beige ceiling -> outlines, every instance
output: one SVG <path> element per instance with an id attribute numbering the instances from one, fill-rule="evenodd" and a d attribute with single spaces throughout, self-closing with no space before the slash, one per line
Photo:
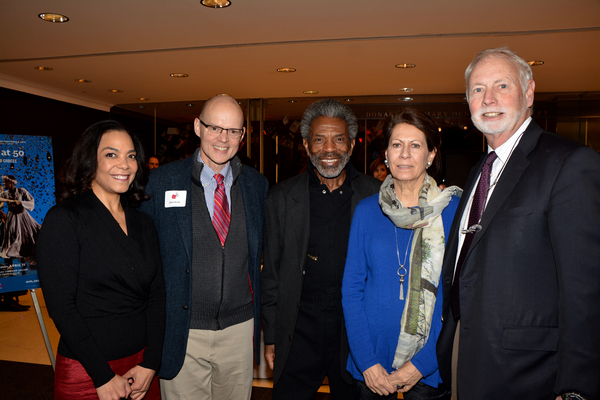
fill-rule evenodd
<path id="1" fill-rule="evenodd" d="M 0 0 L 0 86 L 105 110 L 116 104 L 137 104 L 140 97 L 149 98 L 151 103 L 200 101 L 219 93 L 227 93 L 237 98 L 306 98 L 305 90 L 319 90 L 319 97 L 347 96 L 400 95 L 399 88 L 411 87 L 413 96 L 436 94 L 461 94 L 464 90 L 463 73 L 474 54 L 485 48 L 507 45 L 528 60 L 543 60 L 545 64 L 534 69 L 537 92 L 600 92 L 600 0 L 232 0 L 233 5 L 224 9 L 211 9 L 201 6 L 198 0 Z M 71 18 L 67 23 L 55 24 L 42 21 L 37 15 L 43 12 L 61 13 Z M 275 72 L 278 67 L 293 67 L 298 71 L 289 75 Z M 414 63 L 418 67 L 406 70 L 395 68 L 398 63 Z M 187 73 L 189 78 L 171 78 L 169 73 Z M 36 66 L 52 67 L 53 71 L 37 71 Z M 89 79 L 91 83 L 76 83 L 78 78 Z M 120 89 L 122 93 L 110 94 L 109 89 Z"/>

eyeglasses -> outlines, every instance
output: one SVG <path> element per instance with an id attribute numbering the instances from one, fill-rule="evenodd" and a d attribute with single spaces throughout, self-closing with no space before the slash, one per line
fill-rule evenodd
<path id="1" fill-rule="evenodd" d="M 209 125 L 200 120 L 201 124 L 206 128 L 209 134 L 214 135 L 218 135 L 225 131 L 230 138 L 238 139 L 245 133 L 245 128 L 224 128 L 217 126 L 213 125 Z"/>

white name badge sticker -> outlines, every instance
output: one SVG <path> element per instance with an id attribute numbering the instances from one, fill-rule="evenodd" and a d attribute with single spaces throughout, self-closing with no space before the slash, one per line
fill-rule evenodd
<path id="1" fill-rule="evenodd" d="M 178 191 L 175 190 L 171 191 L 165 191 L 165 208 L 176 207 L 185 207 L 187 195 L 187 191 L 183 190 L 184 191 Z"/>

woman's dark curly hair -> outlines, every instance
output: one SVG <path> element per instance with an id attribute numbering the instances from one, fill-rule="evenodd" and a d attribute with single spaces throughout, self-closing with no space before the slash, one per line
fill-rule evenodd
<path id="1" fill-rule="evenodd" d="M 387 149 L 392 133 L 394 126 L 404 123 L 411 125 L 423 132 L 426 138 L 427 147 L 429 152 L 437 150 L 429 172 L 429 176 L 434 176 L 440 170 L 442 165 L 440 148 L 442 143 L 441 136 L 438 127 L 430 117 L 418 110 L 413 108 L 408 108 L 398 112 L 394 113 L 388 116 L 384 121 L 382 130 Z"/>
<path id="2" fill-rule="evenodd" d="M 102 136 L 109 131 L 122 131 L 128 134 L 132 139 L 136 153 L 137 170 L 135 178 L 126 194 L 131 205 L 137 207 L 144 199 L 144 188 L 147 181 L 147 173 L 145 163 L 145 155 L 140 140 L 134 135 L 129 132 L 118 122 L 111 120 L 106 120 L 94 124 L 85 131 L 74 146 L 71 156 L 61 170 L 59 178 L 62 187 L 56 194 L 57 202 L 61 202 L 73 197 L 79 196 L 90 189 L 98 168 L 98 149 Z"/>

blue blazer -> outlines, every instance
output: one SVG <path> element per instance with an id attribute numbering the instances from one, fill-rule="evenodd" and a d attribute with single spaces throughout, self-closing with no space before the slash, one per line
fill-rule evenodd
<path id="1" fill-rule="evenodd" d="M 190 305 L 192 301 L 192 255 L 193 247 L 191 197 L 191 180 L 194 160 L 197 155 L 197 151 L 193 156 L 160 167 L 152 171 L 145 193 L 151 197 L 139 208 L 152 217 L 158 230 L 166 290 L 166 326 L 161 365 L 159 376 L 166 379 L 171 379 L 177 375 L 184 363 L 190 324 Z M 249 274 L 253 291 L 254 321 L 254 347 L 256 362 L 259 363 L 259 354 L 261 303 L 260 271 L 264 234 L 264 215 L 266 194 L 268 189 L 268 180 L 252 168 L 242 165 L 238 158 L 234 157 L 230 162 L 239 164 L 241 172 L 234 180 L 234 185 L 240 185 L 245 210 L 249 256 Z M 187 191 L 187 199 L 184 207 L 165 207 L 165 191 Z"/>

